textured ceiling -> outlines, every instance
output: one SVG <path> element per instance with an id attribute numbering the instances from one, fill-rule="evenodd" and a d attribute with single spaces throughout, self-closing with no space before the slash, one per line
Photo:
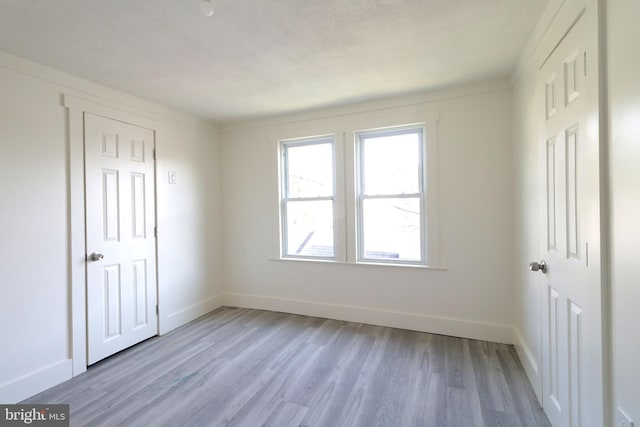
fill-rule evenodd
<path id="1" fill-rule="evenodd" d="M 212 17 L 201 16 L 199 0 L 0 0 L 0 50 L 133 94 L 220 122 L 273 115 L 455 85 L 509 74 L 548 1 L 544 0 L 212 0 L 216 11 Z"/>

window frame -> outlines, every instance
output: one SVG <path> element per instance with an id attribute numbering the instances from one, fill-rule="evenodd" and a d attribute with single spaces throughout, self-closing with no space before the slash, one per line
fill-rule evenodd
<path id="1" fill-rule="evenodd" d="M 336 172 L 336 140 L 335 135 L 322 135 L 309 137 L 282 139 L 278 141 L 279 159 L 280 168 L 278 173 L 279 185 L 279 195 L 280 247 L 279 251 L 281 259 L 321 260 L 328 261 L 337 261 L 337 210 L 336 195 L 337 191 Z M 332 201 L 333 251 L 333 256 L 305 255 L 289 254 L 288 239 L 288 202 L 304 202 L 307 201 Z M 331 148 L 332 162 L 332 196 L 305 197 L 289 197 L 289 175 L 288 171 L 289 163 L 288 149 L 292 147 L 302 147 L 323 144 L 330 144 Z"/>
<path id="2" fill-rule="evenodd" d="M 392 268 L 422 268 L 436 270 L 447 270 L 441 245 L 439 220 L 438 125 L 440 113 L 414 106 L 404 106 L 372 111 L 350 112 L 328 118 L 318 117 L 291 123 L 278 124 L 269 130 L 267 138 L 271 155 L 270 169 L 273 180 L 270 192 L 271 208 L 268 215 L 273 226 L 269 228 L 270 242 L 267 259 L 274 261 L 328 263 L 367 267 Z M 423 205 L 424 224 L 423 263 L 403 263 L 392 259 L 385 263 L 375 259 L 358 260 L 357 209 L 357 152 L 356 136 L 357 132 L 391 129 L 414 128 L 423 127 L 423 172 L 424 198 Z M 334 172 L 334 258 L 287 256 L 283 249 L 282 218 L 282 168 L 281 143 L 319 139 L 333 138 Z"/>
<path id="3" fill-rule="evenodd" d="M 427 266 L 427 216 L 426 191 L 428 183 L 427 178 L 426 134 L 427 130 L 424 124 L 419 125 L 405 125 L 382 128 L 361 130 L 354 133 L 355 152 L 356 152 L 354 170 L 356 181 L 355 197 L 356 201 L 356 222 L 355 226 L 356 236 L 356 263 L 410 265 Z M 378 199 L 417 199 L 420 207 L 420 217 L 419 221 L 420 229 L 420 260 L 396 259 L 390 259 L 367 257 L 365 253 L 364 210 L 365 200 L 375 200 Z M 372 137 L 381 137 L 412 134 L 420 134 L 418 158 L 419 163 L 418 174 L 418 193 L 400 193 L 371 195 L 366 193 L 365 182 L 364 146 L 367 138 Z"/>

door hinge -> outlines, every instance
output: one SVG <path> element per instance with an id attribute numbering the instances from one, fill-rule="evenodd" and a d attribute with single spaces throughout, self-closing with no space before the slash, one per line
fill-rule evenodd
<path id="1" fill-rule="evenodd" d="M 156 315 L 159 315 L 159 306 L 157 303 L 155 307 L 156 311 Z"/>
<path id="2" fill-rule="evenodd" d="M 154 237 L 157 238 L 158 236 L 158 227 L 156 227 L 158 226 L 154 227 Z"/>
<path id="3" fill-rule="evenodd" d="M 589 262 L 589 250 L 588 241 L 585 245 L 585 263 L 588 268 Z"/>
<path id="4" fill-rule="evenodd" d="M 153 159 L 156 160 L 156 149 L 154 148 L 152 152 L 153 154 Z"/>

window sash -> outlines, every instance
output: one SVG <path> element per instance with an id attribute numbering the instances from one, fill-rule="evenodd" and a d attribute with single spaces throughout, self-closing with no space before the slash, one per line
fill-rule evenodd
<path id="1" fill-rule="evenodd" d="M 334 137 L 319 137 L 317 138 L 309 138 L 294 140 L 286 140 L 280 141 L 281 162 L 282 165 L 280 173 L 281 189 L 281 200 L 280 207 L 281 257 L 286 258 L 317 259 L 336 260 L 336 171 L 335 142 Z M 332 224 L 333 228 L 332 245 L 333 256 L 307 255 L 292 254 L 289 247 L 289 211 L 288 204 L 294 202 L 313 202 L 316 201 L 332 201 Z M 327 144 L 331 145 L 332 157 L 331 165 L 332 169 L 332 196 L 305 197 L 291 197 L 289 194 L 290 190 L 289 173 L 289 163 L 288 148 Z"/>
<path id="2" fill-rule="evenodd" d="M 356 256 L 356 262 L 388 264 L 426 265 L 427 231 L 425 186 L 426 188 L 426 150 L 425 131 L 423 127 L 410 126 L 388 130 L 369 130 L 356 133 L 356 211 L 356 237 L 357 241 Z M 365 200 L 386 199 L 403 199 L 419 199 L 420 213 L 419 223 L 420 227 L 420 260 L 390 259 L 367 257 L 365 252 L 364 205 Z M 364 148 L 367 138 L 405 135 L 415 133 L 419 135 L 418 165 L 418 193 L 404 193 L 366 194 Z"/>
<path id="3" fill-rule="evenodd" d="M 391 196 L 363 197 L 359 199 L 358 208 L 359 213 L 358 218 L 358 262 L 417 265 L 425 265 L 426 232 L 424 220 L 425 216 L 424 201 L 423 197 L 411 195 L 402 195 L 397 197 Z M 418 222 L 420 231 L 419 234 L 419 256 L 417 259 L 409 258 L 389 258 L 368 256 L 367 251 L 371 247 L 367 244 L 366 233 L 366 219 L 365 207 L 366 201 L 373 200 L 399 200 L 397 199 L 412 200 L 416 200 L 419 208 L 419 215 Z"/>
<path id="4" fill-rule="evenodd" d="M 292 258 L 335 259 L 336 252 L 335 235 L 335 203 L 331 200 L 314 200 L 308 201 L 290 200 L 283 203 L 283 226 L 286 230 L 286 234 L 283 235 L 283 257 Z M 314 228 L 310 230 L 304 227 L 304 220 L 302 220 L 302 227 L 290 227 L 289 222 L 290 216 L 295 217 L 296 213 L 305 212 L 305 209 L 315 205 L 316 208 L 306 212 L 312 215 L 319 215 L 321 220 L 326 212 L 327 203 L 330 203 L 330 226 L 332 230 L 329 238 L 330 244 L 328 245 L 326 232 L 328 223 L 324 221 L 314 222 Z M 325 255 L 329 247 L 329 255 Z M 315 250 L 317 253 L 310 252 Z"/>
<path id="5" fill-rule="evenodd" d="M 408 127 L 396 128 L 389 130 L 370 130 L 358 132 L 356 134 L 358 150 L 357 168 L 358 186 L 358 195 L 363 195 L 368 197 L 381 196 L 398 196 L 406 194 L 424 194 L 425 180 L 425 144 L 424 131 L 423 127 L 415 127 Z M 404 135 L 409 135 L 416 134 L 419 136 L 418 150 L 418 156 L 419 164 L 416 178 L 418 182 L 418 193 L 393 193 L 371 194 L 367 192 L 365 178 L 366 167 L 364 162 L 365 152 L 364 146 L 367 139 L 374 138 L 399 136 Z"/>

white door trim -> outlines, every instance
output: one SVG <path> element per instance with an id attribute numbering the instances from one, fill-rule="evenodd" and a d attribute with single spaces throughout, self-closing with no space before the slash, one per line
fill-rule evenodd
<path id="1" fill-rule="evenodd" d="M 71 298 L 70 297 L 71 355 L 73 368 L 72 375 L 77 376 L 87 370 L 87 326 L 86 285 L 87 281 L 86 268 L 85 195 L 84 138 L 83 116 L 85 112 L 140 126 L 154 131 L 156 136 L 156 151 L 161 137 L 163 125 L 161 120 L 137 109 L 124 107 L 120 104 L 101 103 L 66 94 L 63 97 L 63 106 L 68 110 L 68 124 L 69 146 L 68 156 L 69 226 L 69 271 Z M 158 316 L 158 327 L 160 331 L 160 316 Z M 160 290 L 158 286 L 158 300 L 160 300 Z M 154 188 L 155 197 L 157 200 L 157 192 Z"/>

